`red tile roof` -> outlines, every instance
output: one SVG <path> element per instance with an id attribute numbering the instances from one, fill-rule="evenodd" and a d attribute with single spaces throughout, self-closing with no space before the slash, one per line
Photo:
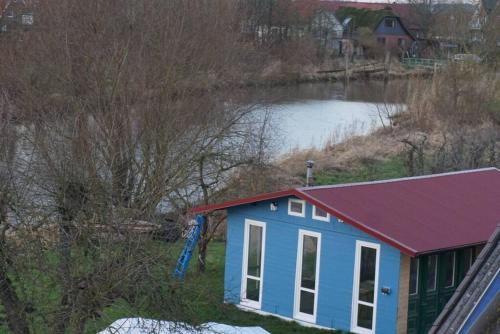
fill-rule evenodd
<path id="1" fill-rule="evenodd" d="M 383 181 L 319 187 L 297 188 L 193 209 L 192 213 L 203 213 L 239 205 L 288 196 L 295 196 L 311 203 L 367 233 L 399 249 L 406 254 L 413 256 L 424 253 L 467 246 L 486 242 L 500 221 L 500 170 L 493 168 Z"/>

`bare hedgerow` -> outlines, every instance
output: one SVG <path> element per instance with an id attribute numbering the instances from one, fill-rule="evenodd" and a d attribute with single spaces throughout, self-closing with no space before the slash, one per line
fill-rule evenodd
<path id="1" fill-rule="evenodd" d="M 246 104 L 246 96 L 239 90 L 241 69 L 254 48 L 240 37 L 241 16 L 236 2 L 225 0 L 206 1 L 42 0 L 36 2 L 36 27 L 28 32 L 19 31 L 1 35 L 0 61 L 0 238 L 0 296 L 9 329 L 14 333 L 46 332 L 55 333 L 82 333 L 92 321 L 104 316 L 107 307 L 121 301 L 137 312 L 145 310 L 159 316 L 187 320 L 194 310 L 170 286 L 173 266 L 180 250 L 175 243 L 185 222 L 176 220 L 196 201 L 212 202 L 237 167 L 266 163 L 268 117 L 264 114 L 255 115 L 255 106 Z M 168 230 L 174 235 L 158 235 Z"/>

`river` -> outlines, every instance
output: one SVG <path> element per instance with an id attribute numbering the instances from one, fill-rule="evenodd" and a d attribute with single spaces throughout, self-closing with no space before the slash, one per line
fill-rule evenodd
<path id="1" fill-rule="evenodd" d="M 273 130 L 279 143 L 278 152 L 284 154 L 297 149 L 319 148 L 324 147 L 326 143 L 339 142 L 349 136 L 366 134 L 388 123 L 386 115 L 402 109 L 400 94 L 406 86 L 406 81 L 392 81 L 386 85 L 380 81 L 353 81 L 348 86 L 340 82 L 307 83 L 290 86 L 283 86 L 255 90 L 259 97 L 265 96 L 269 103 L 266 107 L 270 111 L 273 122 Z"/>

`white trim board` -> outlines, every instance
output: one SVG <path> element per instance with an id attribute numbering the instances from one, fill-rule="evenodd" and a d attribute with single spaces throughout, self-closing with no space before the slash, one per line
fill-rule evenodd
<path id="1" fill-rule="evenodd" d="M 358 240 L 356 242 L 355 258 L 353 282 L 352 306 L 351 313 L 351 332 L 363 334 L 371 334 L 376 332 L 377 306 L 379 272 L 380 260 L 380 244 Z M 361 258 L 361 253 L 362 247 L 371 248 L 376 250 L 376 259 L 373 303 L 359 301 L 359 281 Z M 357 325 L 358 308 L 358 304 L 365 305 L 373 308 L 372 319 L 372 330 Z"/>
<path id="2" fill-rule="evenodd" d="M 317 206 L 313 205 L 312 206 L 312 219 L 326 222 L 330 222 L 330 215 L 326 210 L 320 209 L 323 211 L 328 215 L 325 217 L 321 216 L 317 216 L 316 214 Z"/>
<path id="3" fill-rule="evenodd" d="M 245 219 L 244 233 L 243 252 L 243 256 L 241 276 L 240 304 L 244 305 L 251 308 L 260 309 L 262 304 L 263 284 L 264 276 L 265 254 L 266 232 L 266 223 L 249 219 Z M 249 231 L 250 226 L 257 226 L 262 228 L 261 260 L 260 277 L 249 276 L 247 272 L 248 266 Z M 247 278 L 259 280 L 259 301 L 257 301 L 246 299 Z"/>
<path id="4" fill-rule="evenodd" d="M 293 216 L 300 217 L 304 218 L 306 214 L 306 201 L 301 199 L 291 198 L 289 198 L 288 201 L 288 215 Z M 302 212 L 300 213 L 295 212 L 291 211 L 291 207 L 292 203 L 300 203 L 302 206 Z"/>
<path id="5" fill-rule="evenodd" d="M 294 310 L 293 315 L 294 319 L 311 323 L 316 323 L 319 288 L 319 282 L 321 246 L 321 233 L 300 229 L 299 230 L 298 239 L 295 282 L 294 301 Z M 310 289 L 301 287 L 301 280 L 303 254 L 303 241 L 305 236 L 309 236 L 317 238 L 315 278 L 315 289 Z M 314 310 L 312 315 L 300 312 L 300 294 L 301 290 L 312 293 L 314 293 Z"/>
<path id="6" fill-rule="evenodd" d="M 248 307 L 245 306 L 240 304 L 236 304 L 235 306 L 239 309 L 246 312 L 250 312 L 265 316 L 271 316 L 279 318 L 286 321 L 293 322 L 297 323 L 302 326 L 307 327 L 320 329 L 332 331 L 336 331 L 336 329 L 323 326 L 306 322 L 291 318 L 277 314 Z"/>

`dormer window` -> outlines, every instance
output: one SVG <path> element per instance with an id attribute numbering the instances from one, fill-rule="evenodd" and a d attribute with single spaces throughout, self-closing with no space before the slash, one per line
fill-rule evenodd
<path id="1" fill-rule="evenodd" d="M 324 210 L 318 207 L 314 206 L 313 207 L 312 219 L 319 220 L 329 222 L 330 220 L 330 215 Z"/>
<path id="2" fill-rule="evenodd" d="M 395 26 L 395 19 L 391 18 L 386 18 L 385 21 L 385 26 L 390 28 L 394 28 Z"/>
<path id="3" fill-rule="evenodd" d="M 33 15 L 31 14 L 23 14 L 21 18 L 21 21 L 23 25 L 33 25 Z"/>
<path id="4" fill-rule="evenodd" d="M 289 199 L 288 208 L 288 214 L 292 216 L 305 217 L 305 201 L 297 199 Z"/>

